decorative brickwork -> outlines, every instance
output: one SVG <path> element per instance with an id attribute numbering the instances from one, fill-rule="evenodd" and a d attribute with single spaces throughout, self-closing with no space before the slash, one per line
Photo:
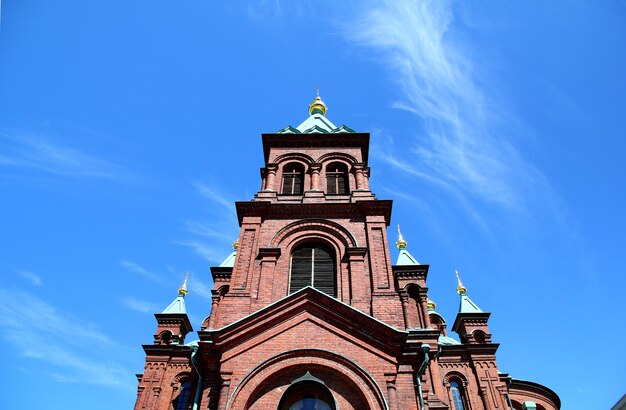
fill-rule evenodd
<path id="1" fill-rule="evenodd" d="M 411 261 L 392 266 L 387 235 L 392 202 L 377 199 L 369 189 L 370 170 L 368 166 L 369 134 L 355 133 L 345 126 L 334 128 L 324 116 L 325 106 L 318 97 L 306 126 L 309 134 L 289 126 L 277 134 L 263 134 L 264 166 L 261 170 L 260 190 L 251 201 L 236 202 L 240 231 L 235 262 L 211 268 L 214 284 L 211 308 L 198 333 L 200 340 L 185 344 L 185 335 L 192 329 L 185 314 L 157 313 L 158 326 L 153 345 L 145 345 L 146 363 L 144 374 L 140 374 L 136 409 L 276 409 L 289 403 L 326 402 L 330 409 L 419 409 L 463 409 L 480 410 L 521 409 L 521 403 L 532 400 L 539 409 L 554 410 L 561 408 L 557 394 L 539 384 L 515 380 L 497 371 L 496 345 L 488 328 L 489 313 L 482 312 L 466 295 L 459 278 L 459 287 L 468 309 L 459 313 L 452 328 L 461 338 L 461 343 L 447 336 L 446 324 L 428 297 L 427 279 L 428 267 Z M 335 298 L 309 286 L 289 293 L 293 252 L 303 246 L 327 248 L 326 270 L 332 264 L 336 294 Z M 304 256 L 312 279 L 316 271 L 315 251 Z M 406 241 L 400 241 L 406 256 Z M 326 174 L 331 163 L 334 174 Z M 292 185 L 283 190 L 284 181 Z"/>

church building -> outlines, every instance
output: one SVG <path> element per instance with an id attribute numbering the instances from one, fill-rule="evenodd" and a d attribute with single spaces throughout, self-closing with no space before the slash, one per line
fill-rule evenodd
<path id="1" fill-rule="evenodd" d="M 498 369 L 496 354 L 498 346 L 489 330 L 489 313 L 481 310 L 458 279 L 459 310 L 451 328 L 460 340 L 450 337 L 447 324 L 428 295 L 427 280 L 429 265 L 419 263 L 409 251 L 398 226 L 398 259 L 391 261 L 387 231 L 391 219 L 392 201 L 377 199 L 369 187 L 369 134 L 354 131 L 346 125 L 336 126 L 326 116 L 326 106 L 318 95 L 309 106 L 309 117 L 297 127 L 288 126 L 276 132 L 262 135 L 264 165 L 260 171 L 260 189 L 250 201 L 235 202 L 240 231 L 232 253 L 220 265 L 211 268 L 214 285 L 210 314 L 198 327 L 199 340 L 187 341 L 185 336 L 193 330 L 185 309 L 186 279 L 175 300 L 164 310 L 156 315 L 157 327 L 153 343 L 143 346 L 146 356 L 144 374 L 138 374 L 137 410 L 238 410 L 242 409 L 393 410 L 418 409 L 481 410 L 560 410 L 560 399 L 552 390 L 534 382 L 516 379 Z"/>

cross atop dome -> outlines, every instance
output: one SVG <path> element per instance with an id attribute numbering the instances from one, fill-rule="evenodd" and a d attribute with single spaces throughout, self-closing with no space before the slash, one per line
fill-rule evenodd
<path id="1" fill-rule="evenodd" d="M 320 114 L 325 116 L 327 109 L 326 105 L 321 99 L 319 95 L 319 87 L 317 87 L 315 100 L 309 104 L 309 114 L 311 115 L 316 114 Z"/>

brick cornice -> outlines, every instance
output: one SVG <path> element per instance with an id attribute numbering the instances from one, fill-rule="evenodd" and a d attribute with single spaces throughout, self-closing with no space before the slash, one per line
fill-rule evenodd
<path id="1" fill-rule="evenodd" d="M 283 134 L 263 133 L 262 137 L 265 163 L 269 158 L 270 148 L 280 147 L 283 148 L 340 148 L 356 147 L 360 148 L 364 163 L 367 163 L 368 159 L 370 133 L 347 133 L 325 134 L 316 134 L 312 135 L 308 134 Z"/>
<path id="2" fill-rule="evenodd" d="M 289 219 L 322 218 L 334 219 L 341 218 L 350 218 L 368 216 L 383 216 L 387 226 L 390 222 L 392 205 L 392 200 L 366 200 L 353 203 L 272 203 L 268 201 L 240 201 L 235 203 L 240 227 L 244 217 L 259 217 L 264 220 L 271 219 Z"/>
<path id="3" fill-rule="evenodd" d="M 210 269 L 212 276 L 214 282 L 223 281 L 229 281 L 231 276 L 232 276 L 233 267 L 227 267 L 213 266 L 215 267 L 210 267 Z"/>

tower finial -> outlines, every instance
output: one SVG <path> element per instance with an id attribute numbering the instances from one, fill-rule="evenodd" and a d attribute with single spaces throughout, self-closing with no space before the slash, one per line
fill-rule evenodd
<path id="1" fill-rule="evenodd" d="M 467 289 L 464 287 L 459 276 L 458 270 L 455 270 L 455 272 L 457 279 L 458 282 L 457 291 L 460 295 L 462 295 L 466 294 Z"/>
<path id="2" fill-rule="evenodd" d="M 401 232 L 399 223 L 397 226 L 398 232 L 398 240 L 396 243 L 397 248 L 401 250 L 404 249 L 406 249 L 407 245 L 407 243 L 404 239 Z"/>
<path id="3" fill-rule="evenodd" d="M 316 96 L 314 100 L 309 106 L 309 113 L 310 115 L 317 114 L 325 115 L 327 108 L 325 104 L 321 99 L 319 95 L 319 86 L 317 86 L 316 91 Z"/>
<path id="4" fill-rule="evenodd" d="M 178 290 L 178 292 L 179 296 L 185 297 L 188 293 L 187 286 L 187 282 L 189 274 L 189 272 L 186 272 L 185 280 L 184 281 L 182 285 Z"/>

